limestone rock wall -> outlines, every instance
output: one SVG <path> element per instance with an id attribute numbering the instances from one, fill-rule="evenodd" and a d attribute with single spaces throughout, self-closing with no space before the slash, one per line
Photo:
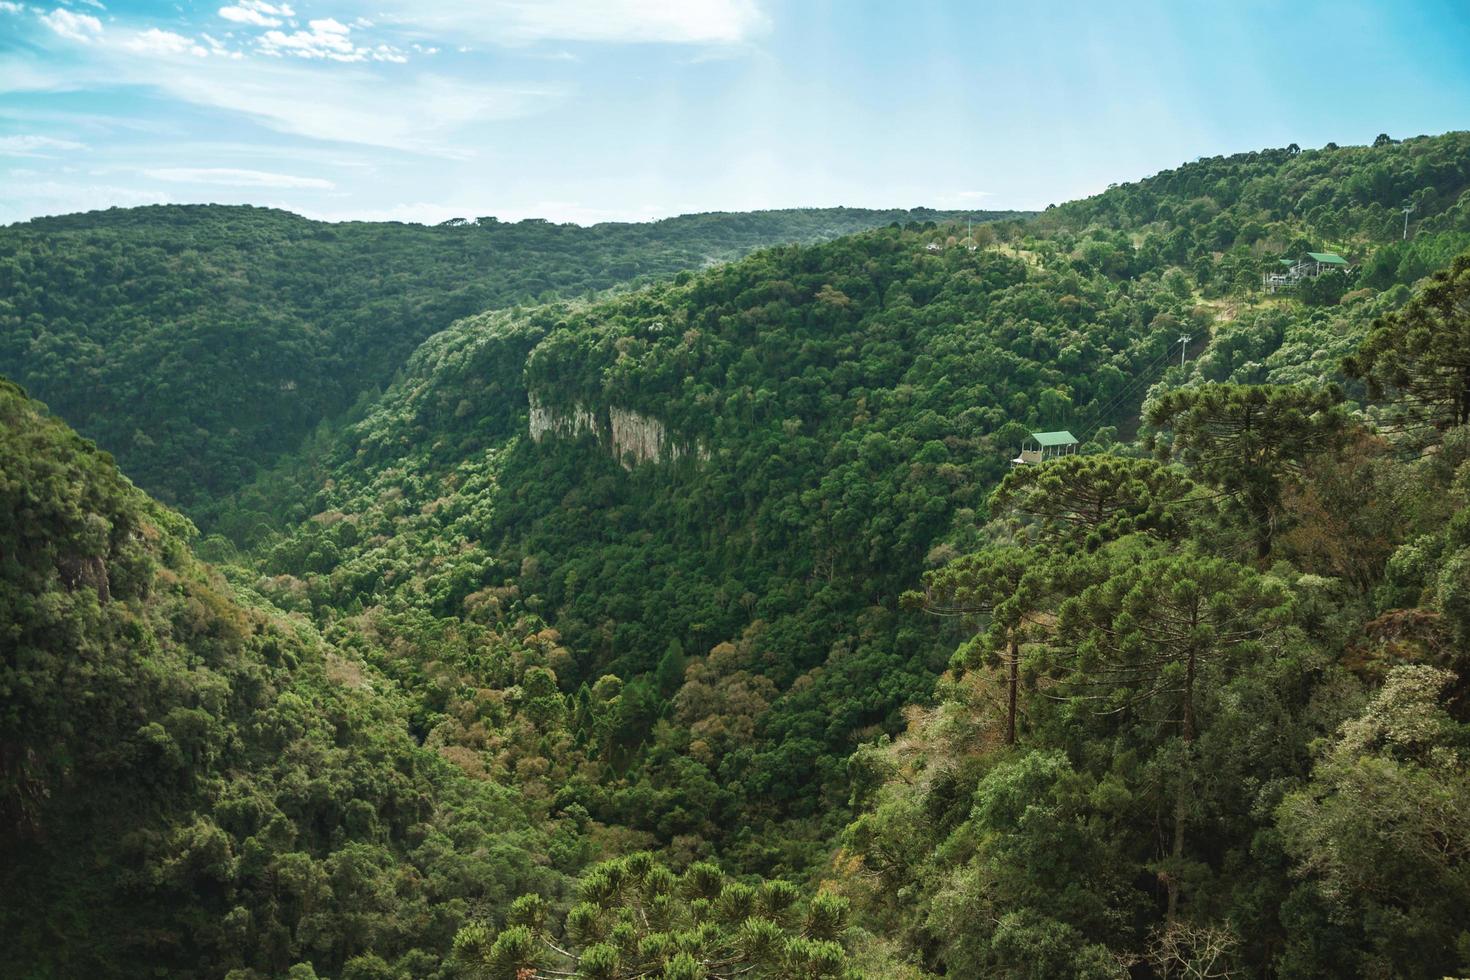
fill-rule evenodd
<path id="1" fill-rule="evenodd" d="M 529 395 L 529 433 L 538 444 L 548 435 L 563 438 L 574 438 L 584 433 L 592 433 L 624 467 L 675 460 L 691 454 L 702 461 L 710 458 L 707 449 L 700 444 L 690 445 L 670 437 L 663 422 L 659 419 L 613 405 L 603 414 L 576 402 L 569 410 L 549 407 L 533 391 Z"/>
<path id="2" fill-rule="evenodd" d="M 549 433 L 563 438 L 574 438 L 585 432 L 599 434 L 595 414 L 578 403 L 569 411 L 561 411 L 544 405 L 533 391 L 529 396 L 529 432 L 535 442 L 540 443 L 545 435 Z"/>

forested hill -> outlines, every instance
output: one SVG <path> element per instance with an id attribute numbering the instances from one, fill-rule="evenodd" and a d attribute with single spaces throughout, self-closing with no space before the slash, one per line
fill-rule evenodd
<path id="1" fill-rule="evenodd" d="M 1336 360 L 1409 296 L 1396 261 L 1381 286 L 1368 286 L 1377 256 L 1396 247 L 1377 226 L 1343 220 L 1344 245 L 1365 272 L 1323 281 L 1290 296 L 1259 293 L 1260 273 L 1314 231 L 1290 209 L 1253 243 L 1219 251 L 1193 243 L 1176 258 L 1101 223 L 1076 230 L 1050 218 L 981 228 L 970 244 L 963 226 L 885 228 L 806 248 L 781 248 L 627 296 L 469 318 L 425 343 L 401 379 L 341 438 L 321 468 L 285 469 L 227 504 L 217 526 L 248 548 L 275 601 L 333 623 L 345 615 L 408 616 L 393 648 L 370 645 L 369 656 L 425 698 L 424 730 L 462 737 L 443 717 L 443 677 L 472 677 L 476 633 L 533 610 L 557 627 L 572 657 L 558 672 L 565 691 L 582 704 L 605 673 L 620 680 L 619 717 L 599 750 L 613 775 L 561 791 L 600 818 L 670 840 L 698 840 L 753 868 L 799 865 L 801 831 L 756 832 L 762 821 L 839 819 L 848 792 L 846 754 L 861 736 L 897 726 L 904 704 L 923 699 L 955 640 L 901 615 L 897 599 L 923 572 L 978 542 L 992 491 L 1028 430 L 1067 427 L 1098 449 L 1131 432 L 1151 384 L 1339 377 Z M 1468 239 L 1457 209 L 1440 204 L 1445 230 L 1416 232 L 1421 257 Z M 1425 142 L 1466 167 L 1466 141 L 1455 135 Z M 1351 151 L 1366 166 L 1404 152 L 1390 145 Z M 1193 336 L 1187 365 L 1178 365 L 1180 335 Z"/>
<path id="2" fill-rule="evenodd" d="M 321 223 L 273 209 L 217 206 L 156 206 L 33 220 L 0 229 L 0 373 L 18 380 L 72 424 L 115 454 L 131 477 L 163 499 L 190 508 L 237 487 L 321 422 L 384 385 L 423 339 L 460 317 L 490 308 L 586 294 L 727 260 L 771 243 L 816 241 L 887 223 L 944 217 L 932 211 L 871 211 L 845 208 L 689 215 L 645 224 L 556 225 L 543 221 L 455 222 L 435 227 L 394 223 Z"/>
<path id="3" fill-rule="evenodd" d="M 419 742 L 396 686 L 360 658 L 358 635 L 337 645 L 227 581 L 189 554 L 189 522 L 139 492 L 95 445 L 75 434 L 10 382 L 0 380 L 0 845 L 0 975 L 7 977 L 225 977 L 231 980 L 437 980 L 521 977 L 532 926 L 581 897 L 577 915 L 594 934 L 612 932 L 644 964 L 671 965 L 664 977 L 699 977 L 693 957 L 740 966 L 743 975 L 818 978 L 845 975 L 848 900 L 831 894 L 805 896 L 793 883 L 730 875 L 711 862 L 676 861 L 677 873 L 645 853 L 592 864 L 600 856 L 621 855 L 637 837 L 593 821 L 585 809 L 552 796 L 572 771 L 595 766 L 584 746 L 586 734 L 616 715 L 615 685 L 603 683 L 589 715 L 572 716 L 551 668 L 568 659 L 554 632 L 531 615 L 476 637 L 476 677 L 452 705 L 474 739 Z M 492 936 L 510 917 L 523 931 Z"/>
<path id="4" fill-rule="evenodd" d="M 507 786 L 473 778 L 409 737 L 400 700 L 382 678 L 305 627 L 232 587 L 188 553 L 188 521 L 145 497 L 99 452 L 8 382 L 0 382 L 0 825 L 0 973 L 7 977 L 237 976 L 316 976 L 309 965 L 333 977 L 367 953 L 366 968 L 385 955 L 406 964 L 407 975 L 426 977 L 437 971 L 466 908 L 482 903 L 501 908 L 528 886 L 544 890 L 581 859 L 574 845 L 553 859 L 555 826 Z"/>
<path id="5" fill-rule="evenodd" d="M 1201 159 L 1135 182 L 1114 186 L 1099 195 L 1049 208 L 1036 224 L 1043 228 L 1076 231 L 1105 228 L 1131 233 L 1140 261 L 1179 264 L 1210 280 L 1225 277 L 1234 288 L 1250 288 L 1261 252 L 1292 255 L 1305 248 L 1337 247 L 1354 260 L 1368 260 L 1367 276 L 1378 287 L 1415 280 L 1447 262 L 1454 249 L 1444 250 L 1442 234 L 1470 229 L 1470 131 L 1396 141 L 1383 134 L 1372 145 L 1305 149 L 1295 146 Z M 1404 207 L 1411 207 L 1406 230 Z M 1403 241 L 1411 232 L 1415 245 Z"/>
<path id="6" fill-rule="evenodd" d="M 145 966 L 179 974 L 364 978 L 693 978 L 1363 976 L 1418 980 L 1470 973 L 1470 270 L 1470 139 L 1458 134 L 1364 147 L 1272 150 L 1196 163 L 1021 222 L 898 222 L 810 245 L 784 245 L 629 291 L 470 314 L 418 344 L 396 377 L 335 426 L 210 506 L 213 571 L 188 554 L 189 524 L 127 484 L 110 460 L 10 387 L 0 387 L 0 705 L 0 910 L 0 973 L 135 975 Z M 1353 266 L 1270 293 L 1261 276 L 1304 251 L 1339 251 Z M 1011 468 L 1027 433 L 1062 428 L 1081 437 L 1077 456 Z M 1389 197 L 1416 201 L 1407 241 Z"/>

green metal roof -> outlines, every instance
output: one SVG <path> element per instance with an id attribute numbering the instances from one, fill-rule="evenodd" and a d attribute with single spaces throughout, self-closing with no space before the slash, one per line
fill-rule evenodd
<path id="1" fill-rule="evenodd" d="M 1061 431 L 1032 433 L 1030 437 L 1042 447 L 1049 447 L 1076 444 L 1078 440 L 1068 431 L 1062 429 Z"/>
<path id="2" fill-rule="evenodd" d="M 1346 265 L 1349 263 L 1345 259 L 1334 253 L 1324 253 L 1308 252 L 1308 256 L 1315 261 L 1320 263 L 1336 265 Z"/>
<path id="3" fill-rule="evenodd" d="M 1278 260 L 1281 265 L 1290 267 L 1296 263 L 1293 260 L 1284 258 L 1279 260 Z"/>

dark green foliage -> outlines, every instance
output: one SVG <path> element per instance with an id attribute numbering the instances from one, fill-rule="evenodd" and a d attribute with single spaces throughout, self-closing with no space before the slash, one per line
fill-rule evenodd
<path id="1" fill-rule="evenodd" d="M 1305 882 L 1283 914 L 1295 937 L 1284 956 L 1283 976 L 1309 976 L 1327 974 L 1429 976 L 1462 973 L 1470 953 L 1470 924 L 1463 919 L 1470 897 L 1470 734 L 1442 708 L 1442 692 L 1458 679 L 1452 673 L 1426 666 L 1397 666 L 1360 716 L 1345 723 L 1322 753 L 1311 781 L 1285 798 L 1277 809 L 1284 847 L 1297 862 Z"/>
<path id="2" fill-rule="evenodd" d="M 1441 429 L 1470 423 L 1470 254 L 1457 257 L 1446 271 L 1437 272 L 1406 307 L 1377 321 L 1362 346 L 1343 363 L 1348 375 L 1365 380 L 1373 397 L 1390 401 L 1408 424 L 1428 425 Z"/>
<path id="3" fill-rule="evenodd" d="M 118 458 L 126 471 L 149 491 L 192 512 L 241 485 L 317 427 L 386 385 L 418 344 L 458 318 L 490 308 L 582 295 L 727 260 L 772 243 L 815 240 L 937 213 L 838 209 L 692 215 L 647 224 L 557 225 L 542 221 L 428 227 L 395 223 L 320 223 L 272 209 L 214 206 L 159 206 L 34 220 L 0 229 L 0 373 L 14 378 Z"/>
<path id="4" fill-rule="evenodd" d="M 281 602 L 295 601 L 297 582 L 318 615 L 360 604 L 412 605 L 440 617 L 461 617 L 472 597 L 496 590 L 507 613 L 519 603 L 554 622 L 572 651 L 565 692 L 611 671 L 625 680 L 613 738 L 587 733 L 583 742 L 621 770 L 648 751 L 643 777 L 610 795 L 567 789 L 599 818 L 656 833 L 723 837 L 757 819 L 810 816 L 847 796 L 842 758 L 865 726 L 895 727 L 900 706 L 921 697 L 946 653 L 933 639 L 925 642 L 896 615 L 896 597 L 917 578 L 937 541 L 968 523 L 1008 464 L 1020 425 L 1101 417 L 1128 397 L 1129 378 L 1162 356 L 1184 304 L 1154 283 L 1124 291 L 1104 277 L 1033 267 L 998 250 L 928 252 L 929 232 L 888 229 L 808 249 L 774 249 L 691 280 L 609 300 L 469 319 L 423 345 L 402 382 L 345 435 L 328 470 L 331 483 L 301 515 L 319 514 L 260 550 Z M 725 643 L 738 653 L 699 665 L 714 674 L 685 693 L 669 647 L 705 654 Z M 244 529 L 262 522 L 248 496 L 221 512 L 221 526 Z M 727 820 L 733 800 L 747 800 L 756 814 Z M 521 437 L 530 407 L 540 441 Z M 621 449 L 661 458 L 612 457 L 615 433 Z"/>
<path id="5" fill-rule="evenodd" d="M 1255 532 L 1249 508 L 1203 509 L 1176 540 L 1144 532 L 1102 541 L 1091 551 L 1058 547 L 1066 538 L 1044 533 L 964 556 L 926 577 L 926 609 L 952 608 L 988 617 L 989 637 L 1004 637 L 1007 623 L 1031 623 L 1019 636 L 1030 696 L 1025 737 L 1013 748 L 993 736 L 1006 711 L 985 660 L 961 655 L 930 712 L 914 715 L 902 739 L 865 748 L 853 760 L 861 812 L 843 840 L 867 871 L 848 880 L 865 919 L 902 936 L 901 948 L 945 975 L 1121 975 L 1129 965 L 1159 975 L 1368 975 L 1429 978 L 1465 972 L 1470 938 L 1462 912 L 1470 847 L 1466 658 L 1461 638 L 1470 565 L 1468 429 L 1450 429 L 1427 458 L 1393 459 L 1353 421 L 1323 417 L 1336 400 L 1309 389 L 1180 389 L 1156 399 L 1180 423 L 1174 448 L 1194 480 L 1225 486 L 1229 468 L 1283 465 L 1290 479 L 1271 512 L 1286 532 L 1268 573 L 1234 562 L 1231 526 Z M 1041 484 L 1051 465 L 1013 476 L 1002 500 Z M 1239 453 L 1245 431 L 1295 449 L 1274 464 L 1265 442 Z M 1320 575 L 1347 556 L 1380 553 L 1379 536 L 1399 545 L 1390 561 L 1355 560 Z M 1262 480 L 1242 469 L 1235 479 L 1244 493 Z M 1328 452 L 1316 441 L 1322 424 L 1334 435 Z"/>
<path id="6" fill-rule="evenodd" d="M 1201 478 L 1225 492 L 1253 526 L 1257 559 L 1267 558 L 1281 517 L 1281 498 L 1308 458 L 1335 451 L 1343 445 L 1345 420 L 1336 407 L 1341 400 L 1340 392 L 1275 386 L 1210 385 L 1166 391 L 1146 407 L 1149 424 L 1169 431 L 1173 439 L 1160 445 L 1160 452 L 1187 462 Z"/>
<path id="7" fill-rule="evenodd" d="M 1465 194 L 1470 188 L 1470 133 L 1457 133 L 1356 147 L 1328 147 L 1303 151 L 1272 149 L 1204 159 L 1048 211 L 1039 221 L 1077 229 L 1092 224 L 1128 229 L 1149 228 L 1141 251 L 1156 251 L 1180 265 L 1211 250 L 1223 251 L 1272 239 L 1281 233 L 1275 223 L 1296 222 L 1312 238 L 1336 241 L 1358 235 L 1386 243 L 1400 240 L 1403 203 L 1414 202 L 1416 223 L 1424 231 L 1470 231 L 1470 215 Z M 1270 256 L 1302 252 L 1289 240 L 1281 240 Z"/>
<path id="8" fill-rule="evenodd" d="M 1033 466 L 1014 467 L 991 496 L 989 504 L 992 515 L 1011 515 L 1040 539 L 1049 543 L 1078 542 L 1095 549 L 1101 542 L 1143 530 L 1165 538 L 1177 537 L 1187 524 L 1190 514 L 1199 512 L 1186 501 L 1194 486 L 1182 473 L 1146 459 L 1132 459 L 1106 454 L 1070 456 Z"/>
<path id="9" fill-rule="evenodd" d="M 1464 133 L 1376 146 L 1205 159 L 1038 219 L 983 228 L 972 252 L 959 226 L 908 222 L 815 246 L 784 247 L 619 296 L 564 301 L 462 318 L 420 343 L 455 304 L 517 297 L 509 281 L 458 276 L 446 242 L 479 261 L 504 228 L 304 227 L 331 240 L 286 241 L 276 232 L 295 219 L 246 211 L 238 225 L 304 268 L 279 267 L 211 232 L 209 211 L 177 209 L 64 220 L 9 240 L 93 243 L 172 219 L 174 258 L 218 296 L 179 295 L 160 281 L 139 296 L 200 314 L 260 305 L 253 269 L 271 269 L 282 323 L 262 349 L 276 350 L 305 313 L 324 331 L 287 361 L 340 372 L 345 384 L 302 423 L 302 450 L 195 498 L 226 580 L 189 554 L 192 527 L 132 488 L 107 459 L 8 387 L 0 393 L 0 974 L 415 977 L 1442 976 L 1469 969 L 1466 723 L 1470 718 L 1470 430 L 1450 411 L 1411 441 L 1365 427 L 1401 389 L 1386 364 L 1425 377 L 1426 352 L 1457 345 L 1461 325 L 1432 282 L 1418 299 L 1410 286 L 1466 232 Z M 494 269 L 570 269 L 561 294 L 585 289 L 587 241 L 603 259 L 627 245 L 628 230 L 518 226 L 511 239 L 566 245 L 560 254 L 517 254 Z M 1282 254 L 1332 248 L 1362 264 L 1356 280 L 1263 296 L 1258 278 Z M 1028 431 L 1068 427 L 1083 439 L 1081 454 L 1011 471 L 1009 461 Z M 201 386 L 223 377 L 208 343 L 179 349 Z M 365 285 L 343 256 L 381 254 L 394 282 Z M 1382 317 L 1372 369 L 1334 369 Z M 1400 243 L 1393 197 L 1417 203 L 1415 237 Z M 690 219 L 680 227 L 702 239 L 744 219 Z M 5 324 L 4 342 L 31 344 L 34 317 Z M 345 353 L 384 372 L 352 379 Z M 1169 461 L 1143 458 L 1137 428 Z M 1382 329 L 1411 324 L 1412 350 Z M 108 292 L 107 310 L 147 306 Z M 356 402 L 342 424 L 315 422 Z"/>
<path id="10" fill-rule="evenodd" d="M 437 964 L 472 904 L 502 905 L 518 892 L 556 880 L 536 857 L 547 844 L 513 793 L 491 783 L 473 782 L 407 737 L 399 702 L 384 679 L 275 612 L 252 606 L 188 554 L 188 522 L 147 499 L 116 472 L 109 457 L 56 421 L 9 382 L 0 382 L 0 748 L 0 972 L 7 976 L 135 976 L 159 971 L 218 976 L 238 967 L 276 976 L 301 963 L 332 976 L 429 975 L 406 963 Z"/>

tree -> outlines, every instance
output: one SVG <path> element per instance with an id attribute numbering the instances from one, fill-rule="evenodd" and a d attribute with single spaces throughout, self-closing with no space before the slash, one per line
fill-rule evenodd
<path id="1" fill-rule="evenodd" d="M 1184 475 L 1152 460 L 1097 454 L 1068 456 L 1037 465 L 1013 467 L 989 499 L 992 514 L 1008 513 L 1035 521 L 1043 538 L 1084 540 L 1090 546 L 1137 531 L 1150 530 L 1166 538 L 1180 531 L 1179 503 L 1194 487 Z"/>
<path id="2" fill-rule="evenodd" d="M 1260 641 L 1282 624 L 1290 602 L 1282 584 L 1225 559 L 1186 554 L 1141 561 L 1123 558 L 1107 578 L 1064 603 L 1060 610 L 1058 644 L 1074 653 L 1078 697 L 1091 701 L 1103 713 L 1138 714 L 1157 704 L 1163 708 L 1161 723 L 1177 729 L 1180 751 L 1174 798 L 1174 826 L 1167 872 L 1168 918 L 1172 923 L 1178 910 L 1188 814 L 1195 779 L 1192 748 L 1201 728 L 1202 694 L 1260 655 Z"/>
<path id="3" fill-rule="evenodd" d="M 730 879 L 713 863 L 697 862 L 677 876 L 647 852 L 641 852 L 592 866 L 578 883 L 579 902 L 570 909 L 560 928 L 553 928 L 548 903 L 538 894 L 526 894 L 511 904 L 505 929 L 492 935 L 482 922 L 464 926 L 455 938 L 455 957 L 470 975 L 495 980 L 551 980 L 573 976 L 597 980 L 632 980 L 648 976 L 671 980 L 718 980 L 738 976 L 757 979 L 849 977 L 846 952 L 842 942 L 848 911 L 847 899 L 823 891 L 803 903 L 795 886 L 779 880 L 752 885 Z"/>
<path id="4" fill-rule="evenodd" d="M 1312 455 L 1334 449 L 1341 443 L 1347 422 L 1337 406 L 1342 396 L 1336 389 L 1314 390 L 1301 387 L 1258 385 L 1209 384 L 1166 392 L 1146 408 L 1149 425 L 1172 430 L 1172 443 L 1155 441 L 1163 457 L 1178 456 L 1199 475 L 1229 494 L 1253 528 L 1258 560 L 1270 556 L 1285 487 L 1300 474 L 1302 463 Z"/>
<path id="5" fill-rule="evenodd" d="M 1383 578 L 1385 566 L 1408 528 L 1408 504 L 1393 482 L 1394 468 L 1390 445 L 1381 437 L 1360 429 L 1348 437 L 1338 453 L 1316 455 L 1306 462 L 1301 481 L 1289 488 L 1282 505 L 1293 515 L 1294 525 L 1277 539 L 1282 555 L 1302 570 L 1341 578 L 1365 595 Z"/>
<path id="6" fill-rule="evenodd" d="M 1288 905 L 1288 913 L 1301 918 L 1297 940 L 1287 957 L 1298 973 L 1421 976 L 1461 975 L 1470 953 L 1464 910 L 1470 906 L 1470 753 L 1466 753 L 1465 729 L 1442 708 L 1443 691 L 1456 681 L 1453 673 L 1422 665 L 1395 666 L 1384 685 L 1360 715 L 1344 724 L 1316 763 L 1310 783 L 1285 797 L 1277 809 L 1277 822 L 1302 884 Z M 1307 918 L 1313 908 L 1322 910 L 1320 917 Z"/>
<path id="7" fill-rule="evenodd" d="M 1365 381 L 1372 397 L 1387 399 L 1400 411 L 1405 424 L 1429 425 L 1441 430 L 1470 422 L 1470 253 L 1456 258 L 1448 269 L 1437 273 L 1428 285 L 1402 309 L 1377 320 L 1356 353 L 1342 362 L 1346 375 Z"/>
<path id="8" fill-rule="evenodd" d="M 924 591 L 905 593 L 904 605 L 941 616 L 962 617 L 978 631 L 973 641 L 982 651 L 996 657 L 1006 671 L 1006 745 L 1016 743 L 1022 631 L 1047 591 L 1047 564 L 1041 554 L 1017 547 L 992 548 L 958 558 L 942 568 L 924 574 Z"/>
<path id="9" fill-rule="evenodd" d="M 687 660 L 682 647 L 677 638 L 671 638 L 664 654 L 658 663 L 655 673 L 655 682 L 661 696 L 665 698 L 672 697 L 683 683 Z"/>
<path id="10" fill-rule="evenodd" d="M 1395 142 L 1387 133 L 1380 133 L 1375 139 L 1372 145 L 1376 148 L 1379 148 L 1391 145 Z"/>

